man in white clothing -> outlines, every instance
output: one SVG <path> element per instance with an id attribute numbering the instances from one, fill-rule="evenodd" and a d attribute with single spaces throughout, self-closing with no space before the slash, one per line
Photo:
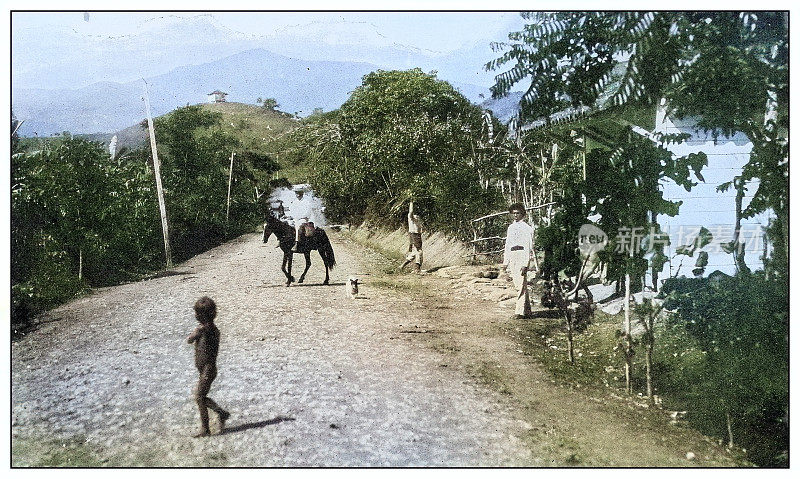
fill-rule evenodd
<path id="1" fill-rule="evenodd" d="M 527 274 L 533 252 L 534 238 L 534 229 L 524 221 L 525 215 L 525 207 L 520 203 L 516 203 L 510 206 L 509 211 L 513 216 L 514 220 L 507 229 L 503 260 L 503 266 L 507 268 L 512 279 L 517 293 L 515 312 L 517 318 L 530 317 L 531 309 L 527 285 Z"/>
<path id="2" fill-rule="evenodd" d="M 296 232 L 295 241 L 292 251 L 297 252 L 303 228 L 304 225 L 309 222 L 312 213 L 310 200 L 304 199 L 304 189 L 300 186 L 295 186 L 294 190 L 296 195 L 296 200 L 290 204 L 290 213 L 294 220 L 295 232 Z"/>

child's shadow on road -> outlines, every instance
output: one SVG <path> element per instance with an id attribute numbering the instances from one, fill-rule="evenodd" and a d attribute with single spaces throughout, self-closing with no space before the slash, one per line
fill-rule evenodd
<path id="1" fill-rule="evenodd" d="M 247 423 L 240 425 L 232 427 L 225 427 L 221 434 L 226 434 L 244 431 L 249 429 L 260 428 L 280 423 L 286 421 L 295 421 L 295 418 L 291 417 L 283 416 L 278 416 L 273 419 L 255 422 Z"/>

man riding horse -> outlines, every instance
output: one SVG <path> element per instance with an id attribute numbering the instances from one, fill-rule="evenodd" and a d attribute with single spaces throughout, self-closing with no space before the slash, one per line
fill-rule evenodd
<path id="1" fill-rule="evenodd" d="M 294 190 L 297 199 L 290 204 L 290 211 L 294 219 L 295 233 L 295 241 L 291 252 L 298 252 L 300 244 L 306 236 L 310 236 L 309 231 L 313 234 L 314 228 L 313 224 L 310 220 L 312 213 L 312 208 L 310 200 L 304 198 L 304 188 L 300 185 L 295 185 Z"/>
<path id="2" fill-rule="evenodd" d="M 332 246 L 326 232 L 309 221 L 313 214 L 310 199 L 304 199 L 304 191 L 303 186 L 299 185 L 294 188 L 297 199 L 290 204 L 289 213 L 294 219 L 295 228 L 280 218 L 274 208 L 267 214 L 264 229 L 263 240 L 265 244 L 274 233 L 284 254 L 281 268 L 287 279 L 287 287 L 295 280 L 292 274 L 292 258 L 295 253 L 303 254 L 305 258 L 305 268 L 298 281 L 302 284 L 310 265 L 310 253 L 313 249 L 318 251 L 323 261 L 325 268 L 325 279 L 322 284 L 329 284 L 329 270 L 332 270 L 336 262 Z"/>

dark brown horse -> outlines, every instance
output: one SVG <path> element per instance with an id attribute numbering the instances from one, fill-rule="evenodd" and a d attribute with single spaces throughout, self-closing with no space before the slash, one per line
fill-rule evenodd
<path id="1" fill-rule="evenodd" d="M 324 285 L 329 284 L 329 270 L 333 269 L 336 263 L 333 249 L 327 234 L 322 228 L 316 227 L 311 236 L 302 237 L 296 253 L 303 254 L 306 262 L 304 270 L 297 283 L 303 283 L 306 274 L 310 267 L 310 252 L 317 249 L 325 266 L 325 276 Z M 263 242 L 266 243 L 272 233 L 279 240 L 279 247 L 284 251 L 282 270 L 287 278 L 286 287 L 296 280 L 291 274 L 293 254 L 292 248 L 295 240 L 295 228 L 275 218 L 272 214 L 268 214 L 264 225 Z"/>

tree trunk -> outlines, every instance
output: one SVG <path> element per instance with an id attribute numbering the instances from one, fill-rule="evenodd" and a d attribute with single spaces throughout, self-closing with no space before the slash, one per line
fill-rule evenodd
<path id="1" fill-rule="evenodd" d="M 654 395 L 652 381 L 652 360 L 654 345 L 654 340 L 652 332 L 648 332 L 648 342 L 645 354 L 646 370 L 647 392 L 647 396 L 651 405 L 654 404 Z"/>
<path id="2" fill-rule="evenodd" d="M 568 355 L 570 363 L 574 364 L 574 356 L 573 333 L 573 325 L 572 314 L 568 309 L 564 313 L 567 324 Z"/>
<path id="3" fill-rule="evenodd" d="M 82 252 L 82 248 L 79 248 L 79 261 L 78 280 L 82 280 L 83 259 Z"/>
<path id="4" fill-rule="evenodd" d="M 658 292 L 658 280 L 660 272 L 661 271 L 657 271 L 655 267 L 651 267 L 651 271 L 653 291 Z M 657 214 L 653 211 L 650 212 L 651 216 L 651 224 L 657 224 Z M 655 239 L 652 240 L 655 242 Z M 663 263 L 662 268 L 663 270 Z"/>
<path id="5" fill-rule="evenodd" d="M 631 329 L 630 306 L 630 293 L 631 289 L 630 274 L 626 272 L 625 279 L 624 315 L 625 335 L 625 370 L 626 392 L 631 393 L 632 391 L 631 383 L 632 371 L 632 346 Z"/>
<path id="6" fill-rule="evenodd" d="M 742 213 L 742 203 L 745 193 L 745 187 L 743 179 L 740 177 L 734 178 L 734 186 L 736 190 L 735 205 L 735 215 L 736 215 L 733 246 L 733 255 L 737 271 L 746 274 L 751 272 L 745 261 L 745 254 L 744 245 L 739 242 Z"/>
<path id="7" fill-rule="evenodd" d="M 733 449 L 734 445 L 734 441 L 730 414 L 730 410 L 726 407 L 725 414 L 726 418 L 726 422 L 728 434 L 728 447 Z"/>

